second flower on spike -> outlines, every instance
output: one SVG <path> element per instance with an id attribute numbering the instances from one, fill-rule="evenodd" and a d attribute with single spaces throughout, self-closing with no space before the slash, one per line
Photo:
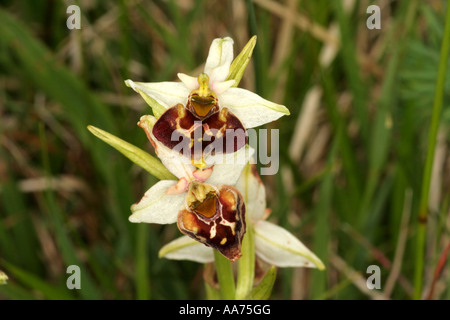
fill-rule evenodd
<path id="1" fill-rule="evenodd" d="M 179 179 L 178 181 L 170 180 L 161 180 L 148 190 L 140 201 L 131 207 L 132 214 L 129 219 L 132 222 L 158 223 L 163 224 L 176 222 L 181 232 L 198 241 L 212 248 L 217 250 L 231 261 L 236 261 L 241 255 L 241 247 L 246 228 L 245 221 L 245 207 L 242 195 L 233 185 L 237 182 L 242 170 L 254 152 L 250 147 L 246 146 L 231 154 L 224 154 L 220 160 L 216 154 L 215 164 L 203 169 L 196 168 L 191 162 L 172 149 L 155 139 L 153 133 L 156 120 L 153 116 L 143 116 L 138 124 L 144 129 L 158 156 L 167 169 Z"/>
<path id="2" fill-rule="evenodd" d="M 196 240 L 201 242 L 219 251 L 232 262 L 236 261 L 241 255 L 241 247 L 242 241 L 245 231 L 245 206 L 241 193 L 235 188 L 228 185 L 223 185 L 219 189 L 211 185 L 191 182 L 186 199 L 186 209 L 181 210 L 178 216 L 177 223 L 181 232 Z"/>

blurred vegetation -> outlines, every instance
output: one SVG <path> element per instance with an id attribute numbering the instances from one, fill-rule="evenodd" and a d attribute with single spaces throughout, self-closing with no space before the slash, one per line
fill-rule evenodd
<path id="1" fill-rule="evenodd" d="M 195 1 L 191 0 L 77 1 L 12 1 L 1 1 L 0 14 L 0 267 L 9 277 L 8 285 L 0 285 L 0 299 L 204 299 L 203 266 L 192 262 L 158 259 L 159 248 L 180 234 L 175 225 L 137 225 L 129 222 L 130 208 L 156 180 L 113 149 L 90 134 L 86 127 L 92 124 L 151 152 L 151 148 L 144 133 L 136 124 L 141 115 L 151 112 L 144 101 L 123 83 L 125 79 L 150 82 L 175 80 L 177 71 L 195 75 L 201 70 L 211 42 L 216 37 L 230 36 L 234 39 L 236 55 L 254 33 L 259 37 L 253 58 L 240 85 L 289 108 L 292 114 L 266 126 L 280 129 L 280 172 L 274 176 L 264 176 L 271 213 L 270 219 L 291 231 L 319 256 L 327 267 L 325 272 L 307 269 L 280 268 L 271 299 L 410 299 L 413 294 L 418 210 L 441 44 L 444 30 L 446 1 L 389 1 L 269 0 Z M 431 180 L 422 297 L 436 299 L 450 299 L 450 268 L 445 263 L 450 247 L 449 172 L 450 69 L 449 65 Z M 73 264 L 80 266 L 82 273 L 81 290 L 66 290 L 66 267 Z M 366 28 L 367 6 L 375 3 L 381 7 L 381 30 Z M 381 290 L 368 290 L 365 284 L 369 264 L 381 267 Z M 68 30 L 66 8 L 72 4 L 81 6 L 81 30 Z"/>

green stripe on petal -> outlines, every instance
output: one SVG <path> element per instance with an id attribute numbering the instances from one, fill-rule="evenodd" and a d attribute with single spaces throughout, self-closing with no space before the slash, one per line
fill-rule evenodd
<path id="1" fill-rule="evenodd" d="M 256 35 L 251 38 L 243 49 L 239 54 L 233 61 L 230 67 L 229 73 L 226 80 L 236 80 L 232 87 L 237 87 L 240 81 L 251 58 L 257 39 Z"/>
<path id="2" fill-rule="evenodd" d="M 172 241 L 161 248 L 158 255 L 161 258 L 165 258 L 175 260 L 188 260 L 201 263 L 210 263 L 214 261 L 213 249 L 202 244 L 203 243 L 198 242 L 187 236 L 184 236 Z"/>
<path id="3" fill-rule="evenodd" d="M 285 229 L 269 222 L 265 221 L 259 221 L 254 225 L 255 235 L 255 243 L 257 255 L 263 260 L 273 265 L 281 267 L 314 267 L 324 271 L 325 267 L 319 258 L 307 248 L 293 235 Z"/>
<path id="4" fill-rule="evenodd" d="M 220 82 L 224 81 L 227 77 L 229 73 L 230 66 L 233 60 L 233 45 L 234 41 L 229 37 L 221 38 L 214 39 L 210 47 L 209 53 L 205 64 L 204 71 L 209 77 L 211 83 Z"/>
<path id="5" fill-rule="evenodd" d="M 105 131 L 100 129 L 93 126 L 87 126 L 88 130 L 97 137 L 105 142 L 120 152 L 133 162 L 144 169 L 151 174 L 157 178 L 161 180 L 166 179 L 177 179 L 168 169 L 166 169 L 160 161 L 143 150 L 111 134 Z"/>
<path id="6" fill-rule="evenodd" d="M 153 114 L 157 120 L 166 110 L 166 108 L 160 104 L 154 99 L 143 91 L 138 88 L 135 88 L 136 92 L 138 92 L 147 104 L 151 107 Z"/>
<path id="7" fill-rule="evenodd" d="M 250 128 L 257 127 L 276 120 L 282 116 L 291 114 L 285 106 L 271 102 L 250 91 L 240 88 L 230 88 L 219 96 L 219 102 L 222 107 L 226 107 L 240 119 L 245 128 Z"/>

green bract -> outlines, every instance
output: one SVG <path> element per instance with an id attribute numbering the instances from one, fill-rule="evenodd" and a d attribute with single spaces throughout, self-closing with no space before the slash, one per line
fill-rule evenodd
<path id="1" fill-rule="evenodd" d="M 93 126 L 88 126 L 88 130 L 93 134 L 120 152 L 133 162 L 141 167 L 157 178 L 160 179 L 170 179 L 172 180 L 177 179 L 175 177 L 160 161 L 143 150 L 111 134 L 105 131 L 100 129 Z"/>

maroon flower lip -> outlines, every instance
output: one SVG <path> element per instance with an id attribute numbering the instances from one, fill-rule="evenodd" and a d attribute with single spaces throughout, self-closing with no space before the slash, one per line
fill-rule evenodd
<path id="1" fill-rule="evenodd" d="M 242 240 L 246 230 L 245 217 L 245 205 L 241 194 L 235 187 L 224 185 L 217 191 L 210 191 L 203 195 L 202 200 L 192 200 L 188 205 L 186 209 L 182 209 L 178 214 L 177 225 L 181 232 L 202 243 L 217 250 L 223 255 L 233 262 L 241 257 L 241 248 Z"/>
<path id="2" fill-rule="evenodd" d="M 216 102 L 213 106 L 205 106 L 212 101 L 207 96 L 206 100 L 198 99 L 189 99 L 186 109 L 182 104 L 175 105 L 164 112 L 154 125 L 152 132 L 155 138 L 167 147 L 177 151 L 193 160 L 198 161 L 208 155 L 222 154 L 227 153 L 233 153 L 246 145 L 248 139 L 246 130 L 240 120 L 231 112 L 226 107 L 220 110 Z"/>

